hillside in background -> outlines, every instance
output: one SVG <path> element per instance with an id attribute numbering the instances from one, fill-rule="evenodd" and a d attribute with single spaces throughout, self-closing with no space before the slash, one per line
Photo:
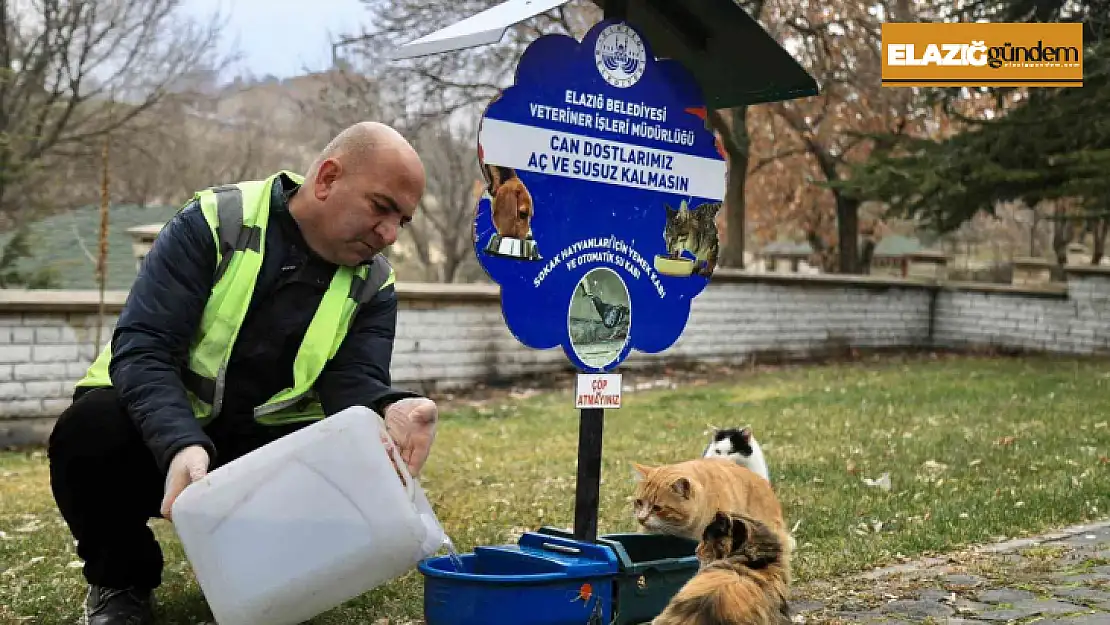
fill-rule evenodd
<path id="1" fill-rule="evenodd" d="M 54 288 L 71 289 L 97 289 L 95 264 L 88 258 L 79 241 L 83 241 L 85 247 L 95 258 L 98 248 L 98 235 L 100 220 L 99 207 L 89 206 L 35 222 L 30 226 L 32 257 L 23 259 L 18 266 L 24 269 L 48 267 L 54 270 L 59 283 Z M 109 214 L 109 246 L 107 276 L 107 289 L 128 290 L 136 275 L 136 261 L 132 251 L 132 239 L 126 230 L 135 226 L 166 222 L 176 213 L 178 207 L 121 205 L 111 207 Z M 0 233 L 0 249 L 6 245 L 13 233 Z"/>

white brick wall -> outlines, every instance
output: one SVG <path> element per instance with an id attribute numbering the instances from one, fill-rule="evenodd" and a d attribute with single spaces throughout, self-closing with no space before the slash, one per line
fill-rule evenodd
<path id="1" fill-rule="evenodd" d="M 68 405 L 73 385 L 83 374 L 94 354 L 96 316 L 78 312 L 8 312 L 6 304 L 0 303 L 0 418 L 54 416 Z M 111 325 L 104 330 L 105 336 L 110 336 Z M 0 425 L 0 442 L 5 430 Z M 108 319 L 114 323 L 114 315 Z"/>
<path id="2" fill-rule="evenodd" d="M 1067 288 L 1056 292 L 1033 293 L 1026 291 L 977 292 L 949 289 L 942 290 L 938 296 L 934 345 L 956 348 L 988 345 L 1017 350 L 1086 354 L 1110 354 L 1110 273 L 1094 270 L 1069 272 Z"/>
<path id="3" fill-rule="evenodd" d="M 802 358 L 829 350 L 916 347 L 962 348 L 992 346 L 1008 349 L 1110 355 L 1110 272 L 1096 269 L 1071 270 L 1067 286 L 1038 291 L 991 285 L 932 285 L 924 282 L 862 277 L 755 275 L 720 270 L 709 288 L 695 300 L 685 332 L 673 347 L 661 354 L 633 353 L 625 362 L 627 367 L 668 359 L 738 362 L 759 354 Z M 495 289 L 488 286 L 400 285 L 401 305 L 392 370 L 396 385 L 427 389 L 464 386 L 479 381 L 569 368 L 561 348 L 542 351 L 522 347 L 504 325 Z M 96 293 L 0 291 L 0 444 L 13 438 L 17 423 L 31 423 L 23 417 L 53 418 L 68 404 L 73 387 L 95 355 Z M 107 339 L 126 293 L 111 293 L 103 335 Z M 930 321 L 930 307 L 935 297 L 935 314 Z"/>

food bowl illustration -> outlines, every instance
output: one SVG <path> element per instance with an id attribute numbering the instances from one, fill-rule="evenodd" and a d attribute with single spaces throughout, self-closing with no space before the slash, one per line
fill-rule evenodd
<path id="1" fill-rule="evenodd" d="M 675 257 L 664 255 L 656 255 L 654 259 L 654 267 L 659 273 L 670 276 L 685 277 L 690 276 L 694 271 L 696 267 L 694 261 L 681 257 Z"/>
<path id="2" fill-rule="evenodd" d="M 495 233 L 489 240 L 485 250 L 489 255 L 511 258 L 529 260 L 537 260 L 541 259 L 534 239 L 521 239 L 509 237 L 504 237 Z"/>

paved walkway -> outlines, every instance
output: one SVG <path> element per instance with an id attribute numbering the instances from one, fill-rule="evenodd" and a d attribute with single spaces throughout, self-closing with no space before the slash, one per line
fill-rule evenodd
<path id="1" fill-rule="evenodd" d="M 795 590 L 795 623 L 838 625 L 853 623 L 873 625 L 930 624 L 940 625 L 1011 624 L 1060 625 L 1110 625 L 1110 520 L 1096 524 L 1079 526 L 1037 538 L 1017 540 L 938 558 L 883 569 L 848 579 L 808 584 Z"/>

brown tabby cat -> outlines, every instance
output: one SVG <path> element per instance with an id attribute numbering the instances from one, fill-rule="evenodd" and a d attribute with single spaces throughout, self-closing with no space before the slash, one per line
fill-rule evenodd
<path id="1" fill-rule="evenodd" d="M 758 520 L 743 514 L 718 512 L 705 530 L 696 552 L 702 569 L 681 588 L 651 625 L 787 625 L 791 623 L 789 612 L 789 583 L 783 543 L 779 533 Z"/>
<path id="2" fill-rule="evenodd" d="M 754 472 L 728 459 L 720 457 L 706 457 L 651 468 L 634 462 L 633 466 L 639 475 L 635 491 L 634 512 L 643 532 L 677 535 L 693 540 L 700 540 L 705 529 L 719 510 L 728 510 L 749 515 L 766 523 L 783 535 L 784 541 L 789 542 L 781 505 L 770 483 Z"/>

